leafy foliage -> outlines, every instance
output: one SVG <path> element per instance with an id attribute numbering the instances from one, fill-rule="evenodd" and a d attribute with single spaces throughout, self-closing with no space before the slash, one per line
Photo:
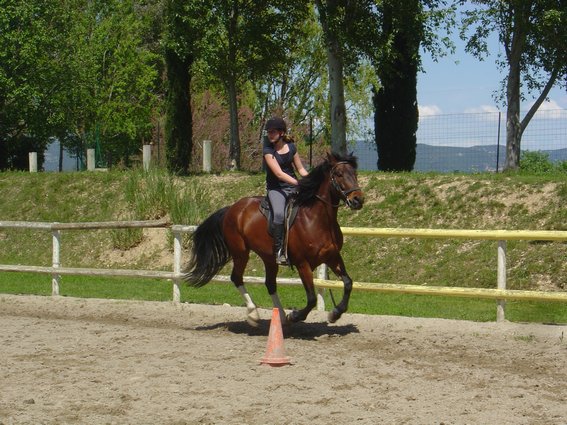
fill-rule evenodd
<path id="1" fill-rule="evenodd" d="M 5 155 L 0 155 L 0 168 L 11 167 L 15 163 L 6 163 L 13 155 L 9 152 L 20 152 L 17 146 L 27 140 L 33 140 L 38 151 L 42 153 L 50 137 L 58 137 L 68 147 L 76 151 L 94 143 L 95 135 L 100 136 L 103 151 L 117 163 L 121 158 L 127 163 L 130 155 L 150 133 L 152 114 L 156 104 L 157 67 L 160 59 L 150 48 L 151 20 L 144 14 L 149 12 L 131 2 L 72 0 L 53 2 L 3 0 L 0 4 L 0 136 L 0 145 Z"/>
<path id="2" fill-rule="evenodd" d="M 27 165 L 27 153 L 32 150 L 42 153 L 51 136 L 61 122 L 61 115 L 58 106 L 58 98 L 55 94 L 63 85 L 62 65 L 57 55 L 64 41 L 64 36 L 61 30 L 65 25 L 68 14 L 55 2 L 24 2 L 9 0 L 1 0 L 0 5 L 0 169 L 11 168 L 24 169 Z"/>
<path id="3" fill-rule="evenodd" d="M 382 115 L 380 137 L 389 135 L 394 156 L 404 164 L 399 169 L 412 168 L 415 122 L 415 74 L 421 65 L 421 50 L 438 57 L 451 45 L 447 37 L 436 35 L 449 32 L 454 20 L 455 4 L 444 0 L 414 0 L 410 2 L 329 0 L 315 2 L 271 0 L 254 1 L 198 0 L 93 0 L 28 1 L 0 0 L 0 168 L 26 168 L 28 151 L 38 151 L 41 168 L 42 152 L 50 140 L 58 139 L 67 150 L 79 156 L 98 141 L 105 163 L 129 167 L 139 157 L 140 145 L 152 141 L 159 147 L 157 155 L 162 165 L 166 157 L 171 171 L 190 173 L 201 158 L 196 152 L 202 139 L 212 139 L 217 171 L 244 164 L 247 169 L 259 169 L 261 130 L 265 119 L 274 112 L 286 116 L 297 141 L 313 133 L 315 150 L 325 149 L 333 137 L 329 105 L 336 97 L 342 133 L 361 138 L 373 109 L 371 88 L 387 91 L 376 115 Z M 503 43 L 510 41 L 514 13 L 519 10 L 518 21 L 530 16 L 521 58 L 525 88 L 546 89 L 545 82 L 565 84 L 566 15 L 563 0 L 544 0 L 501 2 L 478 0 L 464 21 L 471 30 L 469 48 L 480 54 L 486 50 L 485 38 L 490 30 L 501 31 Z M 328 60 L 330 34 L 337 44 L 336 62 L 345 72 L 331 74 L 337 87 L 331 94 Z M 384 119 L 386 109 L 395 109 L 401 120 Z M 519 134 L 529 121 L 529 112 L 523 122 L 510 127 Z M 323 22 L 328 26 L 329 34 L 324 33 Z"/>
<path id="4" fill-rule="evenodd" d="M 143 11 L 135 9 L 133 3 L 116 0 L 105 2 L 92 2 L 84 0 L 73 0 L 73 24 L 70 30 L 68 42 L 67 120 L 68 128 L 66 136 L 72 134 L 84 146 L 92 147 L 96 137 L 99 137 L 105 156 L 115 163 L 121 160 L 128 166 L 131 153 L 135 152 L 145 139 L 149 138 L 152 127 L 152 116 L 157 100 L 157 69 L 160 59 L 143 41 L 148 38 L 149 19 L 143 15 Z"/>
<path id="5" fill-rule="evenodd" d="M 567 172 L 567 161 L 561 161 L 554 164 L 551 162 L 547 153 L 538 151 L 523 151 L 520 163 L 520 172 L 528 174 L 543 174 L 556 172 L 563 173 Z"/>

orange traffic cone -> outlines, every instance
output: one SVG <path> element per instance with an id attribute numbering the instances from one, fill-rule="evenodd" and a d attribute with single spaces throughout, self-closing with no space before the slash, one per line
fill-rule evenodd
<path id="1" fill-rule="evenodd" d="M 273 312 L 270 326 L 266 352 L 265 356 L 261 359 L 260 363 L 272 366 L 283 366 L 291 363 L 290 358 L 286 356 L 283 341 L 283 334 L 279 310 L 278 308 L 273 308 Z"/>

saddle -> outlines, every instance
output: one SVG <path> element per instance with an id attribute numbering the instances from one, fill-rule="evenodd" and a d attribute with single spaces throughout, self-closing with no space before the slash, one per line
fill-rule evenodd
<path id="1" fill-rule="evenodd" d="M 295 197 L 291 196 L 286 204 L 285 211 L 285 217 L 284 221 L 286 233 L 286 244 L 287 242 L 287 235 L 289 230 L 292 226 L 297 214 L 299 207 L 295 201 Z M 259 207 L 260 212 L 267 218 L 268 224 L 268 231 L 269 235 L 273 237 L 273 230 L 274 226 L 273 221 L 273 216 L 269 199 L 266 195 L 261 201 Z"/>

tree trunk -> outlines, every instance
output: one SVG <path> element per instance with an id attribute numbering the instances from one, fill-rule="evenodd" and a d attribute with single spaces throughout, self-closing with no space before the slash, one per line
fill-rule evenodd
<path id="1" fill-rule="evenodd" d="M 231 170 L 235 170 L 240 169 L 241 161 L 240 163 L 241 150 L 239 134 L 239 128 L 238 107 L 236 83 L 233 78 L 229 78 L 227 90 L 228 88 L 230 117 L 230 142 L 229 157 L 231 162 L 230 166 Z"/>
<path id="2" fill-rule="evenodd" d="M 559 66 L 552 71 L 549 79 L 539 96 L 524 117 L 521 122 L 521 130 L 522 134 L 529 123 L 541 105 L 547 97 L 551 89 L 554 85 L 557 79 L 559 72 Z"/>
<path id="3" fill-rule="evenodd" d="M 328 67 L 329 77 L 330 99 L 331 138 L 332 151 L 345 154 L 347 150 L 346 145 L 346 113 L 343 78 L 343 66 L 342 57 L 338 40 L 332 35 L 328 47 Z"/>
<path id="4" fill-rule="evenodd" d="M 4 134 L 0 134 L 0 171 L 2 171 L 8 169 L 8 165 L 7 156 L 8 156 L 7 149 L 7 143 L 5 139 L 3 138 Z"/>
<path id="5" fill-rule="evenodd" d="M 58 138 L 59 143 L 58 162 L 58 172 L 62 172 L 63 168 L 63 163 L 64 151 L 63 144 L 61 140 L 61 138 Z"/>
<path id="6" fill-rule="evenodd" d="M 241 148 L 240 144 L 238 110 L 237 89 L 236 72 L 230 67 L 235 67 L 237 62 L 237 27 L 239 15 L 238 2 L 234 1 L 232 4 L 232 11 L 229 22 L 228 33 L 228 54 L 229 60 L 226 80 L 225 83 L 229 98 L 230 124 L 230 135 L 229 158 L 231 162 L 230 167 L 233 170 L 240 169 L 240 154 Z"/>
<path id="7" fill-rule="evenodd" d="M 509 67 L 507 79 L 507 93 L 506 152 L 506 158 L 504 170 L 514 170 L 519 168 L 521 148 L 520 146 L 521 142 L 522 130 L 520 118 L 520 99 L 521 63 L 521 58 L 526 38 L 525 27 L 529 6 L 523 7 L 520 5 L 515 8 L 513 18 L 513 26 L 510 44 L 506 51 Z"/>
<path id="8" fill-rule="evenodd" d="M 335 0 L 328 0 L 325 7 L 320 0 L 316 1 L 319 12 L 320 20 L 324 32 L 327 45 L 328 68 L 329 78 L 330 106 L 331 142 L 332 150 L 339 153 L 345 154 L 347 150 L 346 139 L 346 110 L 344 92 L 342 47 L 334 29 L 329 27 L 329 21 L 336 18 L 339 1 Z"/>
<path id="9" fill-rule="evenodd" d="M 520 145 L 522 133 L 520 119 L 520 64 L 519 60 L 510 63 L 510 65 L 507 82 L 507 102 L 506 145 L 506 155 L 505 170 L 513 170 L 519 168 L 520 154 Z"/>

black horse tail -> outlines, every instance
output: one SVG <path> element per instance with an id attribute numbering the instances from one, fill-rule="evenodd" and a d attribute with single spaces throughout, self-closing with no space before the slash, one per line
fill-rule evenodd
<path id="1" fill-rule="evenodd" d="M 196 287 L 201 287 L 208 283 L 228 262 L 231 257 L 223 235 L 222 227 L 223 219 L 229 207 L 224 207 L 211 215 L 202 223 L 198 227 L 191 237 L 193 244 L 192 255 L 183 278 L 190 285 Z"/>

